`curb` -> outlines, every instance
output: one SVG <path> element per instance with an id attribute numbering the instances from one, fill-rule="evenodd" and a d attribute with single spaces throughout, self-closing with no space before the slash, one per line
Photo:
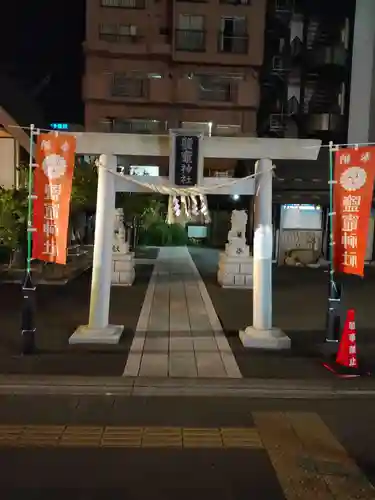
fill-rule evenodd
<path id="1" fill-rule="evenodd" d="M 375 383 L 367 380 L 320 382 L 312 381 L 269 379 L 241 379 L 237 380 L 219 379 L 166 379 L 105 377 L 46 377 L 0 376 L 0 395 L 36 395 L 43 396 L 64 395 L 99 396 L 196 397 L 240 397 L 262 399 L 337 399 L 370 398 L 375 397 Z"/>

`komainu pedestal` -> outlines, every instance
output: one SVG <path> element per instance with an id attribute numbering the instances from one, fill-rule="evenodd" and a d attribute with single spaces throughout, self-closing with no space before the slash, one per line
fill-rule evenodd
<path id="1" fill-rule="evenodd" d="M 225 251 L 220 254 L 217 279 L 220 285 L 224 288 L 253 288 L 253 259 L 250 255 L 249 247 L 246 242 L 246 235 L 247 213 L 243 209 L 242 211 L 234 210 L 231 216 L 231 228 L 228 234 L 228 242 L 225 247 Z"/>
<path id="2" fill-rule="evenodd" d="M 116 209 L 113 243 L 112 270 L 112 277 L 111 282 L 112 286 L 130 286 L 133 284 L 135 277 L 135 272 L 134 253 L 129 252 L 129 245 L 126 241 L 125 234 L 125 230 L 123 220 L 123 213 L 122 209 Z"/>

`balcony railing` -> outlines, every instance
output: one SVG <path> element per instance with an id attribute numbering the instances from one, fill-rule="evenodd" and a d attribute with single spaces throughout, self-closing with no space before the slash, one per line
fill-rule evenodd
<path id="1" fill-rule="evenodd" d="M 112 83 L 111 92 L 112 96 L 117 97 L 125 97 L 138 98 L 147 97 L 149 88 L 149 84 L 148 80 L 139 78 L 133 78 L 118 76 L 115 75 Z"/>
<path id="2" fill-rule="evenodd" d="M 248 54 L 248 35 L 244 34 L 245 35 L 239 35 L 229 36 L 222 32 L 220 32 L 218 38 L 218 51 L 222 53 L 243 54 Z"/>
<path id="3" fill-rule="evenodd" d="M 204 52 L 206 45 L 206 34 L 204 30 L 186 30 L 176 29 L 175 32 L 175 49 L 179 51 L 198 52 Z"/>
<path id="4" fill-rule="evenodd" d="M 138 35 L 123 34 L 109 33 L 99 33 L 99 39 L 110 43 L 115 43 L 128 44 L 137 43 L 140 41 L 141 37 Z"/>
<path id="5" fill-rule="evenodd" d="M 120 8 L 129 9 L 144 9 L 145 7 L 145 0 L 101 0 L 101 6 L 106 7 Z"/>
<path id="6" fill-rule="evenodd" d="M 252 0 L 220 0 L 221 5 L 222 4 L 237 5 L 243 5 L 248 6 L 252 5 Z"/>
<path id="7" fill-rule="evenodd" d="M 131 120 L 123 121 L 118 121 L 113 124 L 113 132 L 118 133 L 126 133 L 149 134 L 156 134 L 161 133 L 166 130 L 166 123 L 155 120 Z"/>
<path id="8" fill-rule="evenodd" d="M 114 119 L 109 120 L 103 120 L 100 124 L 100 129 L 104 132 L 111 133 L 144 134 L 164 134 L 167 130 L 167 122 L 155 120 L 131 119 L 126 120 Z"/>

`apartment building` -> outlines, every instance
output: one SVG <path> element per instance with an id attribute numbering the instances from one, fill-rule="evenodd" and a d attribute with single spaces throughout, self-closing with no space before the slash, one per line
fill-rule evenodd
<path id="1" fill-rule="evenodd" d="M 170 128 L 178 127 L 200 129 L 211 135 L 256 135 L 256 125 L 260 91 L 258 78 L 263 59 L 263 52 L 266 0 L 90 0 L 87 4 L 85 54 L 85 70 L 83 92 L 85 107 L 85 126 L 87 131 L 100 131 L 132 133 L 164 133 Z"/>
<path id="2" fill-rule="evenodd" d="M 262 89 L 258 128 L 259 135 L 273 137 L 304 137 L 319 138 L 326 142 L 331 140 L 338 144 L 346 141 L 349 111 L 351 52 L 355 4 L 354 0 L 342 0 L 338 9 L 319 0 L 273 0 L 268 3 L 264 65 L 262 72 Z"/>

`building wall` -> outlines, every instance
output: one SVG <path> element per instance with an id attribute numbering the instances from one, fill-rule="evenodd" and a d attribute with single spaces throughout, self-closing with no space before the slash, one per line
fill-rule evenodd
<path id="1" fill-rule="evenodd" d="M 356 7 L 353 46 L 349 120 L 348 135 L 348 143 L 363 143 L 375 141 L 375 113 L 373 104 L 375 104 L 375 0 L 356 0 Z"/>
<path id="2" fill-rule="evenodd" d="M 169 3 L 168 0 L 153 1 L 154 0 L 144 0 L 145 7 L 140 9 L 126 8 L 120 8 L 102 7 L 100 0 L 95 0 L 86 2 L 86 47 L 92 50 L 99 50 L 114 54 L 130 55 L 167 54 L 171 52 L 171 46 L 167 39 L 166 35 L 160 34 L 160 28 L 166 28 L 168 24 Z M 104 41 L 99 39 L 99 24 L 112 24 L 132 25 L 137 26 L 137 40 L 133 43 L 113 43 Z M 143 3 L 136 0 L 135 4 L 141 4 Z M 127 3 L 131 5 L 132 1 Z"/>
<path id="3" fill-rule="evenodd" d="M 0 186 L 9 189 L 15 186 L 16 174 L 16 169 L 17 153 L 16 155 L 17 144 L 16 140 L 2 133 L 0 136 Z"/>
<path id="4" fill-rule="evenodd" d="M 188 15 L 199 15 L 204 16 L 204 27 L 206 42 L 206 50 L 200 53 L 192 53 L 176 50 L 176 31 L 174 35 L 173 57 L 174 61 L 183 62 L 198 62 L 204 64 L 221 64 L 259 66 L 263 61 L 263 53 L 266 0 L 252 0 L 251 5 L 239 5 L 221 4 L 219 0 L 209 0 L 206 2 L 198 3 L 174 0 L 174 31 L 179 29 L 179 15 L 183 14 Z M 221 22 L 221 18 L 230 16 L 246 18 L 248 39 L 247 41 L 248 49 L 247 53 L 242 55 L 236 54 L 225 54 L 218 52 L 218 38 L 220 34 Z"/>
<path id="5" fill-rule="evenodd" d="M 100 0 L 87 3 L 86 34 L 85 51 L 86 57 L 83 93 L 85 104 L 85 126 L 88 131 L 113 131 L 113 123 L 132 120 L 155 120 L 160 122 L 152 132 L 159 133 L 169 128 L 181 126 L 188 127 L 191 122 L 212 123 L 212 133 L 226 135 L 237 134 L 256 135 L 256 115 L 259 104 L 258 70 L 262 63 L 266 0 L 252 0 L 250 5 L 226 5 L 217 0 L 209 0 L 205 2 L 154 0 L 128 0 L 126 4 L 145 8 L 120 8 L 102 7 Z M 221 27 L 223 17 L 246 18 L 241 23 L 243 34 L 234 37 L 236 50 L 230 53 L 221 53 L 222 43 Z M 181 25 L 181 16 L 202 16 L 201 29 L 186 29 L 186 17 Z M 133 84 L 137 78 L 136 92 L 119 92 L 113 87 L 119 76 L 125 84 Z M 186 35 L 190 44 L 195 40 L 202 41 L 202 50 L 178 50 Z M 207 100 L 207 92 L 202 98 L 201 83 L 202 74 L 213 86 L 213 91 Z M 216 89 L 218 80 L 222 89 L 225 84 L 229 88 L 228 93 Z M 117 30 L 115 34 L 107 33 L 113 29 Z"/>

